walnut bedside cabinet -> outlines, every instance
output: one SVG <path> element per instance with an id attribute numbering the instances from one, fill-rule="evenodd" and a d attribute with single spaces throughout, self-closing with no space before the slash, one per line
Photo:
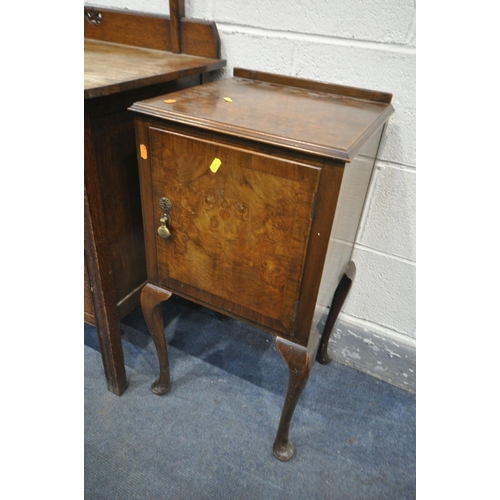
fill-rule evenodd
<path id="1" fill-rule="evenodd" d="M 354 277 L 355 267 L 351 260 L 353 246 L 383 130 L 393 110 L 390 94 L 240 69 L 235 69 L 233 77 L 134 103 L 129 109 L 134 112 L 145 238 L 148 282 L 141 291 L 141 306 L 157 350 L 160 368 L 159 378 L 152 385 L 153 393 L 162 394 L 168 391 L 170 384 L 168 357 L 160 304 L 175 294 L 258 327 L 276 336 L 276 345 L 289 367 L 288 387 L 273 450 L 279 460 L 289 460 L 295 452 L 288 436 L 291 419 L 315 359 L 324 364 L 330 361 L 327 350 L 330 333 Z"/>

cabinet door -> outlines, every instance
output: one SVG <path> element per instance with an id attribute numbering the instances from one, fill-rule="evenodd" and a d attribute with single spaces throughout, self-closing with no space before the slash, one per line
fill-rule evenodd
<path id="1" fill-rule="evenodd" d="M 268 329 L 287 335 L 292 334 L 310 232 L 313 204 L 321 169 L 217 143 L 150 127 L 151 168 L 154 218 L 158 227 L 161 216 L 160 199 L 164 196 L 171 201 L 170 224 L 171 237 L 166 240 L 155 234 L 159 284 L 186 297 L 190 297 L 256 323 Z"/>

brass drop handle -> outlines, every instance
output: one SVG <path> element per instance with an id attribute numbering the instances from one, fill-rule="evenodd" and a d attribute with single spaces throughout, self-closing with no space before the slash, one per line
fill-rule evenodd
<path id="1" fill-rule="evenodd" d="M 170 226 L 170 218 L 169 213 L 172 208 L 172 204 L 168 198 L 162 197 L 159 202 L 162 212 L 164 217 L 160 218 L 160 226 L 157 231 L 158 234 L 161 238 L 166 239 L 170 238 L 171 234 L 170 230 L 169 230 L 168 226 Z"/>

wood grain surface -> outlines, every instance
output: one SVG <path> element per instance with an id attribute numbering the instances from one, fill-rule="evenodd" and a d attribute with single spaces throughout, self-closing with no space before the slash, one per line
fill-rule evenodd
<path id="1" fill-rule="evenodd" d="M 170 23 L 171 39 L 171 51 L 174 53 L 179 53 L 183 52 L 182 47 L 182 39 L 181 20 L 185 15 L 185 11 L 184 0 L 170 0 L 169 3 Z"/>
<path id="2" fill-rule="evenodd" d="M 359 149 L 370 136 L 394 112 L 391 104 L 361 99 L 333 93 L 244 78 L 234 77 L 229 79 L 216 81 L 168 96 L 176 101 L 168 105 L 163 97 L 154 98 L 134 104 L 131 109 L 139 112 L 177 122 L 253 140 L 351 162 Z"/>
<path id="3" fill-rule="evenodd" d="M 84 39 L 84 98 L 90 98 L 112 94 L 141 87 L 165 82 L 218 69 L 224 66 L 225 61 L 182 54 L 174 54 L 160 50 L 129 46 L 108 42 Z"/>
<path id="4" fill-rule="evenodd" d="M 226 309 L 235 313 L 241 307 L 246 308 L 251 319 L 260 321 L 274 329 L 291 335 L 311 224 L 312 207 L 321 169 L 246 151 L 152 128 L 150 132 L 154 215 L 157 226 L 162 215 L 159 203 L 160 197 L 166 197 L 172 202 L 171 221 L 172 238 L 164 240 L 155 235 L 160 285 L 202 298 L 207 293 L 224 300 Z M 214 172 L 210 167 L 217 158 L 221 164 Z"/>
<path id="5" fill-rule="evenodd" d="M 84 7 L 84 96 L 85 118 L 85 239 L 84 320 L 96 326 L 108 389 L 119 395 L 125 390 L 127 383 L 120 334 L 119 319 L 139 303 L 139 292 L 146 280 L 145 256 L 134 133 L 133 116 L 127 109 L 133 102 L 197 84 L 209 78 L 208 73 L 224 66 L 225 61 L 220 60 L 220 40 L 214 22 L 183 20 L 183 1 L 170 0 L 176 14 L 175 27 L 168 17 L 128 11 Z M 172 37 L 181 41 L 184 54 L 172 54 Z"/>
<path id="6" fill-rule="evenodd" d="M 88 270 L 87 260 L 85 255 L 84 260 L 84 318 L 85 322 L 94 326 L 96 325 L 94 308 L 89 275 Z"/>
<path id="7" fill-rule="evenodd" d="M 169 1 L 172 16 L 156 15 L 120 9 L 109 9 L 97 7 L 85 7 L 85 14 L 89 13 L 93 16 L 100 15 L 99 23 L 95 24 L 84 20 L 84 38 L 133 46 L 155 49 L 175 53 L 181 48 L 182 53 L 202 57 L 220 59 L 221 51 L 220 39 L 216 24 L 211 21 L 199 20 L 184 18 L 183 1 Z"/>
<path id="8" fill-rule="evenodd" d="M 393 112 L 390 94 L 237 69 L 237 76 L 134 103 L 129 109 L 135 112 L 136 142 L 140 175 L 149 293 L 176 294 L 228 315 L 244 320 L 277 336 L 276 345 L 289 367 L 289 384 L 273 449 L 277 459 L 288 461 L 295 451 L 289 437 L 289 429 L 296 406 L 305 387 L 320 344 L 320 333 L 313 323 L 322 277 L 330 272 L 328 248 L 334 221 L 345 205 L 348 216 L 339 221 L 344 234 L 356 234 L 360 212 L 384 124 Z M 319 358 L 323 363 L 329 360 L 327 349 L 330 332 L 354 277 L 351 272 L 346 272 L 345 279 L 333 302 Z M 168 372 L 167 351 L 162 324 L 158 320 L 150 329 L 159 341 L 157 347 L 164 373 Z M 347 187 L 359 194 L 359 211 L 340 197 L 345 178 Z M 366 174 L 360 184 L 358 170 Z M 167 382 L 153 390 L 164 391 Z"/>
<path id="9" fill-rule="evenodd" d="M 389 93 L 354 87 L 317 81 L 294 77 L 240 68 L 234 68 L 233 73 L 234 76 L 255 80 L 307 89 L 314 91 L 324 92 L 356 98 L 371 101 L 383 103 L 391 103 L 393 95 Z"/>

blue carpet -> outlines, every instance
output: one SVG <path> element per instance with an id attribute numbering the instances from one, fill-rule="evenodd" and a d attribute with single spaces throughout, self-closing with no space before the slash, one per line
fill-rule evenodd
<path id="1" fill-rule="evenodd" d="M 94 327 L 85 325 L 85 499 L 90 500 L 174 499 L 178 500 L 247 499 L 275 500 L 344 499 L 369 500 L 382 499 L 407 500 L 416 498 L 415 457 L 415 395 L 385 383 L 341 364 L 315 365 L 292 422 L 290 434 L 296 453 L 290 462 L 283 463 L 274 458 L 272 450 L 288 380 L 288 370 L 274 344 L 274 336 L 175 297 L 163 304 L 166 337 L 169 345 L 172 387 L 166 396 L 156 396 L 149 389 L 159 370 L 155 350 L 140 310 L 136 309 L 122 320 L 123 344 L 129 387 L 120 398 L 107 391 Z"/>

